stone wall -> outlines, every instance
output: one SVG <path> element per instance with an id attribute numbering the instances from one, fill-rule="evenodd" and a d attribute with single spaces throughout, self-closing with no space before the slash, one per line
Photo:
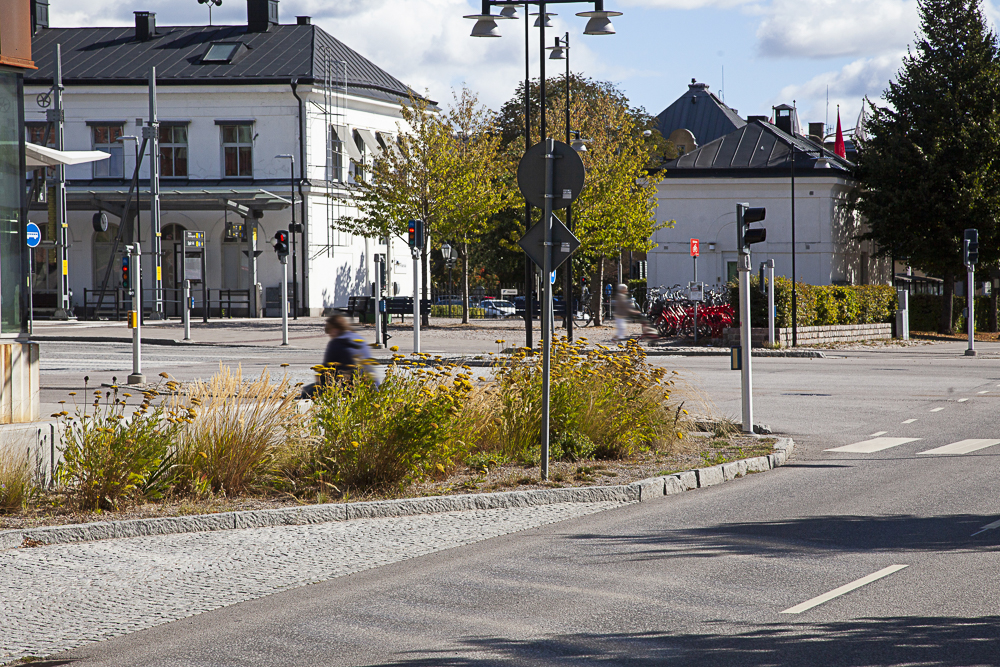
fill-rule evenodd
<path id="1" fill-rule="evenodd" d="M 892 338 L 892 323 L 880 323 L 874 324 L 841 325 L 797 327 L 797 344 L 802 345 L 814 345 L 875 340 L 886 340 Z M 767 328 L 752 328 L 751 333 L 752 347 L 763 347 L 767 340 Z M 739 346 L 739 328 L 724 329 L 724 345 L 729 346 Z M 792 346 L 792 328 L 777 328 L 778 341 L 781 347 Z"/>

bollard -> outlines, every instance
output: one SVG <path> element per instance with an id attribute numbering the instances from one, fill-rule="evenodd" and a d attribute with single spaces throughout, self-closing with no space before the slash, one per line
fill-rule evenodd
<path id="1" fill-rule="evenodd" d="M 183 313 L 184 336 L 183 340 L 187 341 L 191 340 L 190 330 L 191 300 L 191 285 L 190 280 L 184 280 L 183 301 Z"/>

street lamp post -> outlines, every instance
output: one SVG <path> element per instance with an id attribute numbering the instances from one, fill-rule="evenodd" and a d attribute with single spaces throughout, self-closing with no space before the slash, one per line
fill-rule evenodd
<path id="1" fill-rule="evenodd" d="M 562 59 L 566 60 L 565 85 L 566 89 L 565 120 L 565 140 L 567 144 L 571 144 L 571 101 L 570 96 L 571 86 L 569 57 L 570 53 L 569 33 L 567 31 L 563 38 L 555 37 L 555 46 L 549 48 L 552 52 L 548 58 L 555 60 Z M 574 289 L 572 265 L 572 259 L 566 262 L 564 289 L 564 318 L 568 341 L 573 342 L 573 319 Z M 569 230 L 573 231 L 572 214 L 572 203 L 566 207 L 566 225 Z M 579 148 L 574 142 L 572 146 L 580 152 L 587 150 L 581 142 Z"/>
<path id="2" fill-rule="evenodd" d="M 528 10 L 531 5 L 539 5 L 535 26 L 540 28 L 542 55 L 545 48 L 545 28 L 549 17 L 554 15 L 545 11 L 548 4 L 593 3 L 593 11 L 578 12 L 577 16 L 589 18 L 583 33 L 589 35 L 611 35 L 616 33 L 609 18 L 623 15 L 621 12 L 604 10 L 604 0 L 523 0 L 519 2 L 500 0 L 481 0 L 481 13 L 465 16 L 465 18 L 477 20 L 470 35 L 476 37 L 501 37 L 497 20 L 516 19 L 516 8 L 523 4 L 525 11 L 525 80 L 524 84 L 525 144 L 526 152 L 531 146 L 529 41 Z M 525 299 L 526 347 L 532 347 L 532 315 L 533 311 L 532 288 L 534 281 L 534 270 L 531 260 L 525 257 Z M 546 98 L 544 57 L 540 57 L 540 142 L 546 138 Z M 525 230 L 531 228 L 531 205 L 525 202 Z M 491 7 L 501 8 L 500 14 L 491 14 Z M 566 270 L 571 281 L 571 269 Z M 569 94 L 567 82 L 567 99 Z M 566 36 L 568 48 L 568 32 Z M 572 338 L 572 328 L 569 332 Z"/>
<path id="3" fill-rule="evenodd" d="M 290 154 L 281 154 L 274 156 L 279 159 L 288 159 L 290 166 L 290 197 L 291 221 L 289 229 L 291 244 L 292 270 L 292 303 L 293 319 L 297 320 L 298 314 L 298 290 L 296 254 L 296 245 L 295 238 L 297 227 L 295 220 L 295 201 L 294 155 Z M 248 230 L 249 235 L 253 230 Z M 250 287 L 255 290 L 255 285 Z"/>
<path id="4" fill-rule="evenodd" d="M 447 297 L 448 307 L 448 317 L 452 317 L 452 293 L 453 289 L 452 270 L 456 262 L 458 251 L 447 243 L 443 243 L 441 247 L 442 256 L 445 261 L 446 267 L 448 270 L 448 293 Z"/>

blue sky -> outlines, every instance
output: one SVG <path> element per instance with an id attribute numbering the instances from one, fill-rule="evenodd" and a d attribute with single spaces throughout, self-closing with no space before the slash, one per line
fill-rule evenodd
<path id="1" fill-rule="evenodd" d="M 569 30 L 573 49 L 571 63 L 575 72 L 617 83 L 633 103 L 656 114 L 682 94 L 693 76 L 719 93 L 725 68 L 725 101 L 742 115 L 769 114 L 772 105 L 796 100 L 802 123 L 826 120 L 826 94 L 829 85 L 829 122 L 834 125 L 839 102 L 845 128 L 854 126 L 864 95 L 878 99 L 898 69 L 918 27 L 916 0 L 606 0 L 606 8 L 625 12 L 615 20 L 616 36 L 583 36 L 584 19 L 574 15 L 589 8 L 583 3 L 550 7 L 559 13 L 549 39 Z M 279 4 L 282 23 L 293 23 L 295 15 L 309 15 L 319 25 L 403 81 L 443 102 L 448 102 L 451 88 L 466 84 L 493 108 L 509 97 L 524 71 L 523 22 L 502 21 L 500 39 L 469 38 L 473 22 L 461 17 L 479 11 L 475 0 L 284 0 Z M 131 25 L 133 9 L 155 11 L 160 25 L 207 23 L 208 9 L 194 0 L 134 0 L 134 6 L 117 0 L 51 0 L 52 26 Z M 225 0 L 212 14 L 216 24 L 240 24 L 246 20 L 245 0 Z M 538 73 L 537 30 L 532 29 L 532 76 Z M 991 21 L 998 15 L 996 8 L 988 2 L 983 6 Z"/>

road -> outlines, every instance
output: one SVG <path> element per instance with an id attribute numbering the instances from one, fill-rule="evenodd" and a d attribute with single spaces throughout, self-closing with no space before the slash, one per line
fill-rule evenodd
<path id="1" fill-rule="evenodd" d="M 755 362 L 756 420 L 796 439 L 796 453 L 788 466 L 731 483 L 543 525 L 250 600 L 52 656 L 82 665 L 565 665 L 995 665 L 1000 663 L 1000 500 L 996 492 L 1000 446 L 996 408 L 1000 395 L 1000 348 L 982 345 L 980 358 L 964 358 L 960 343 L 835 354 L 826 359 L 761 359 Z M 656 362 L 681 371 L 693 403 L 709 394 L 720 412 L 739 417 L 738 379 L 725 358 L 660 358 Z"/>

